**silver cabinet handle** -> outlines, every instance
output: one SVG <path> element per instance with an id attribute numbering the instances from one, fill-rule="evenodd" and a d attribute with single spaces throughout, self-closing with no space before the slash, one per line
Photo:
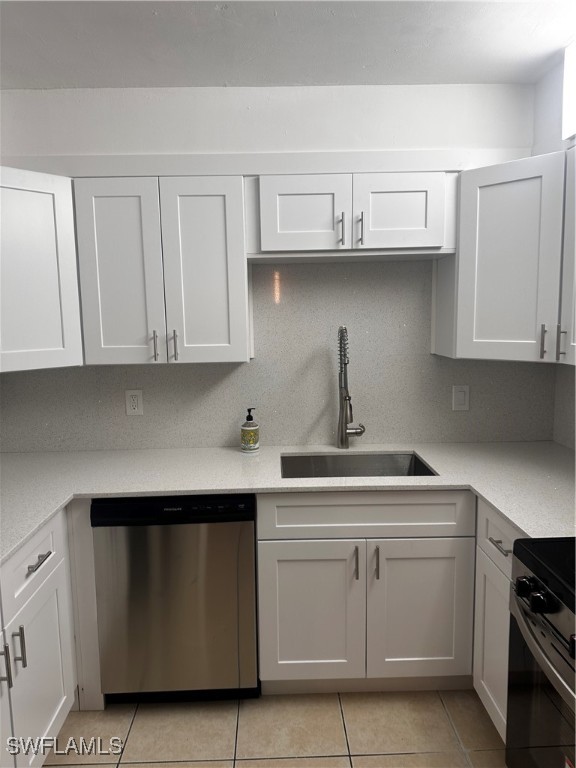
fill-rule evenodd
<path id="1" fill-rule="evenodd" d="M 355 561 L 354 572 L 354 576 L 355 580 L 359 580 L 359 547 L 355 545 L 354 556 Z"/>
<path id="2" fill-rule="evenodd" d="M 19 638 L 20 646 L 20 656 L 14 656 L 13 660 L 14 662 L 21 661 L 23 669 L 27 667 L 26 641 L 25 638 L 25 629 L 23 625 L 19 625 L 19 631 L 12 633 L 12 637 Z"/>
<path id="3" fill-rule="evenodd" d="M 6 674 L 5 676 L 0 676 L 0 682 L 7 682 L 9 688 L 13 688 L 13 683 L 11 666 L 10 655 L 10 650 L 8 645 L 4 643 L 3 647 L 3 651 L 0 651 L 0 656 L 4 656 L 5 660 Z"/>
<path id="4" fill-rule="evenodd" d="M 508 557 L 513 551 L 505 549 L 502 545 L 502 540 L 496 540 L 490 536 L 488 539 L 493 546 L 495 546 L 498 551 L 506 557 Z"/>
<path id="5" fill-rule="evenodd" d="M 542 323 L 540 331 L 540 354 L 539 352 L 540 359 L 543 359 L 546 353 L 545 344 L 545 336 L 547 332 L 545 324 Z"/>
<path id="6" fill-rule="evenodd" d="M 32 565 L 27 565 L 27 570 L 25 576 L 26 578 L 35 573 L 52 554 L 52 551 L 48 551 L 47 553 L 38 555 L 38 558 L 36 563 Z"/>
<path id="7" fill-rule="evenodd" d="M 174 361 L 178 361 L 179 357 L 178 342 L 178 338 L 176 329 L 175 328 L 173 332 L 174 350 Z"/>
<path id="8" fill-rule="evenodd" d="M 339 241 L 344 247 L 345 243 L 345 213 L 346 212 L 342 211 L 340 220 L 341 228 L 341 237 Z"/>
<path id="9" fill-rule="evenodd" d="M 152 334 L 153 346 L 153 357 L 154 361 L 158 361 L 159 357 L 158 350 L 158 335 L 156 330 L 153 330 Z"/>
<path id="10" fill-rule="evenodd" d="M 364 234 L 365 224 L 364 215 L 364 211 L 362 211 L 360 215 L 360 236 L 359 240 L 361 245 L 364 245 Z"/>
<path id="11" fill-rule="evenodd" d="M 560 323 L 557 325 L 556 344 L 556 361 L 559 361 L 561 356 L 566 355 L 566 352 L 561 351 L 561 339 L 562 335 L 567 334 L 567 331 L 562 331 Z"/>
<path id="12" fill-rule="evenodd" d="M 375 550 L 376 563 L 375 570 L 375 578 L 380 581 L 380 547 L 376 545 Z"/>

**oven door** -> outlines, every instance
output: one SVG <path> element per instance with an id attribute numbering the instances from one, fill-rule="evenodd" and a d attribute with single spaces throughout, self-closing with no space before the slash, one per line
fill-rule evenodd
<path id="1" fill-rule="evenodd" d="M 512 591 L 511 600 L 507 723 L 506 742 L 506 765 L 510 768 L 575 768 L 575 700 L 574 689 L 566 683 L 554 664 L 568 665 L 556 650 L 558 658 L 552 663 L 548 652 L 544 652 L 542 645 L 544 634 L 539 627 L 532 625 L 523 608 L 518 605 L 516 595 Z M 572 673 L 568 669 L 568 679 Z"/>

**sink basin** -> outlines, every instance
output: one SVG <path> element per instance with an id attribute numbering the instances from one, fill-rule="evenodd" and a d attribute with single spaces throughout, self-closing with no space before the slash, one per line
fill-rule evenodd
<path id="1" fill-rule="evenodd" d="M 385 453 L 375 454 L 343 453 L 292 455 L 281 455 L 281 474 L 283 478 L 338 477 L 391 476 L 430 476 L 438 474 L 431 469 L 415 454 L 411 452 L 404 453 Z"/>

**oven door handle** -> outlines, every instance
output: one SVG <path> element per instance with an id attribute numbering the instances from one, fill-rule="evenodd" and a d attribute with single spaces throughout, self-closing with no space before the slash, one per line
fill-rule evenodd
<path id="1" fill-rule="evenodd" d="M 562 678 L 541 647 L 526 621 L 517 603 L 517 597 L 512 591 L 510 605 L 510 610 L 511 614 L 516 620 L 520 631 L 525 642 L 537 663 L 557 692 L 574 714 L 576 710 L 576 697 L 574 692 Z"/>

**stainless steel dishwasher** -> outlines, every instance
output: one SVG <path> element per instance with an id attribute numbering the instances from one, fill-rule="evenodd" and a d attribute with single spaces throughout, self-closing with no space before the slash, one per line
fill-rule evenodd
<path id="1" fill-rule="evenodd" d="M 104 694 L 149 694 L 171 692 L 188 692 L 248 696 L 258 695 L 256 631 L 255 536 L 255 495 L 224 495 L 95 499 L 91 506 L 96 578 L 97 614 L 102 690 Z"/>

